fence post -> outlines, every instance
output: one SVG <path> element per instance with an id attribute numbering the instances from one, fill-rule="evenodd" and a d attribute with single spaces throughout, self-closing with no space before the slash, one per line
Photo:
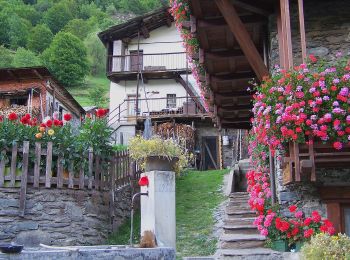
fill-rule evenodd
<path id="1" fill-rule="evenodd" d="M 93 175 L 93 149 L 91 148 L 89 148 L 88 163 L 88 168 L 89 166 L 88 173 L 88 189 L 92 189 Z"/>
<path id="2" fill-rule="evenodd" d="M 14 187 L 15 186 L 16 172 L 17 166 L 16 164 L 17 160 L 17 156 L 18 146 L 17 142 L 13 142 L 12 151 L 11 163 L 10 178 L 10 187 Z"/>
<path id="3" fill-rule="evenodd" d="M 100 157 L 101 156 L 97 155 L 95 157 L 95 188 L 97 191 L 100 187 Z"/>
<path id="4" fill-rule="evenodd" d="M 41 153 L 41 144 L 40 142 L 36 142 L 35 145 L 35 156 L 34 173 L 34 181 L 33 185 L 36 189 L 37 188 L 39 187 L 40 179 L 40 171 Z"/>
<path id="5" fill-rule="evenodd" d="M 0 166 L 0 187 L 3 187 L 5 182 L 4 178 L 5 166 L 5 158 L 4 158 L 6 154 L 6 152 L 4 149 L 2 152 L 1 150 L 1 154 L 0 157 L 1 155 Z"/>
<path id="6" fill-rule="evenodd" d="M 25 204 L 26 195 L 27 185 L 28 170 L 29 152 L 29 143 L 28 141 L 24 141 L 23 144 L 23 159 L 22 170 L 21 181 L 19 209 L 20 216 L 24 216 Z"/>
<path id="7" fill-rule="evenodd" d="M 48 142 L 47 145 L 47 150 L 46 167 L 46 175 L 45 186 L 46 188 L 50 188 L 51 186 L 51 181 L 52 159 L 52 142 Z"/>
<path id="8" fill-rule="evenodd" d="M 69 165 L 69 170 L 68 168 L 69 173 L 68 186 L 68 188 L 72 188 L 70 189 L 74 188 L 74 183 L 73 179 L 74 175 L 74 164 L 72 160 Z"/>

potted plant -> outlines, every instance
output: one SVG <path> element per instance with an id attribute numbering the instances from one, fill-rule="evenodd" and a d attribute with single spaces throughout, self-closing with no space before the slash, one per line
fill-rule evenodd
<path id="1" fill-rule="evenodd" d="M 181 170 L 185 165 L 186 167 L 187 160 L 184 149 L 177 143 L 171 139 L 161 139 L 160 137 L 156 136 L 149 139 L 145 139 L 140 136 L 136 136 L 129 141 L 130 157 L 137 161 L 140 165 L 146 171 L 160 170 L 161 171 L 173 171 L 177 172 Z"/>

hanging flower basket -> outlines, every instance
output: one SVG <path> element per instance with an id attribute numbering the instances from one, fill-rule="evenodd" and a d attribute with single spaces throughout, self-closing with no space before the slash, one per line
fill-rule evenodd
<path id="1" fill-rule="evenodd" d="M 289 249 L 288 244 L 286 240 L 281 240 L 283 239 L 279 240 L 272 241 L 272 249 L 278 251 L 282 252 L 286 252 L 290 250 Z"/>

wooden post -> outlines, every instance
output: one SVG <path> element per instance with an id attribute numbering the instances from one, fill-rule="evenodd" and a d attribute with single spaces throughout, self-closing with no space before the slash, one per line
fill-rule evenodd
<path id="1" fill-rule="evenodd" d="M 69 165 L 69 170 L 68 168 L 69 172 L 68 184 L 68 188 L 72 188 L 70 189 L 74 188 L 73 175 L 74 177 L 74 166 L 72 160 Z"/>
<path id="2" fill-rule="evenodd" d="M 268 70 L 264 63 L 262 58 L 256 47 L 247 30 L 245 26 L 240 19 L 236 10 L 230 0 L 215 0 L 216 3 L 220 11 L 229 27 L 231 31 L 234 35 L 248 61 L 260 81 L 264 76 L 268 76 L 269 74 Z"/>
<path id="3" fill-rule="evenodd" d="M 284 45 L 282 54 L 284 55 L 284 59 L 285 65 L 284 69 L 288 69 L 293 67 L 293 60 L 292 45 L 291 30 L 290 19 L 289 0 L 280 0 L 281 21 L 282 33 L 282 37 L 284 37 L 283 43 Z"/>
<path id="4" fill-rule="evenodd" d="M 100 187 L 100 156 L 96 155 L 95 158 L 95 188 L 97 191 Z"/>
<path id="5" fill-rule="evenodd" d="M 48 142 L 47 145 L 47 150 L 46 167 L 46 175 L 45 186 L 46 188 L 50 188 L 51 186 L 51 181 L 52 159 L 52 142 Z"/>
<path id="6" fill-rule="evenodd" d="M 93 175 L 93 149 L 91 148 L 89 148 L 88 161 L 88 189 L 92 189 Z"/>
<path id="7" fill-rule="evenodd" d="M 1 151 L 0 169 L 0 187 L 3 187 L 5 182 L 4 179 L 5 175 L 4 177 L 5 171 L 5 161 L 4 156 L 6 155 L 6 151 L 4 150 L 5 151 Z"/>
<path id="8" fill-rule="evenodd" d="M 271 148 L 269 148 L 269 155 L 270 173 L 270 182 L 271 192 L 272 196 L 271 197 L 273 206 L 275 203 L 276 205 L 277 200 L 276 191 L 276 186 L 275 179 L 276 181 L 275 172 L 274 157 L 272 153 Z"/>
<path id="9" fill-rule="evenodd" d="M 60 154 L 60 156 L 58 156 L 57 165 L 57 186 L 58 188 L 62 188 L 63 186 L 63 158 Z"/>
<path id="10" fill-rule="evenodd" d="M 304 11 L 303 0 L 298 0 L 299 19 L 300 34 L 301 40 L 302 58 L 302 62 L 305 63 L 306 63 L 307 56 L 306 49 L 306 43 L 305 28 L 304 15 Z"/>
<path id="11" fill-rule="evenodd" d="M 21 184 L 20 193 L 19 212 L 20 216 L 24 216 L 25 204 L 26 197 L 27 183 L 28 172 L 29 152 L 29 143 L 28 141 L 24 141 L 23 144 L 23 162 L 22 167 Z"/>
<path id="12" fill-rule="evenodd" d="M 41 144 L 40 142 L 36 142 L 35 145 L 35 155 L 34 172 L 34 181 L 33 186 L 36 188 L 38 188 L 40 183 L 40 171 L 41 153 Z"/>
<path id="13" fill-rule="evenodd" d="M 294 157 L 295 173 L 295 180 L 296 182 L 300 182 L 301 180 L 300 170 L 300 166 L 299 149 L 299 144 L 295 142 L 293 142 L 294 153 Z"/>
<path id="14" fill-rule="evenodd" d="M 85 179 L 84 172 L 84 168 L 83 164 L 80 165 L 79 180 L 79 189 L 84 189 L 85 185 Z"/>
<path id="15" fill-rule="evenodd" d="M 17 156 L 18 146 L 17 142 L 14 142 L 12 148 L 11 166 L 10 175 L 10 187 L 14 187 L 15 185 L 16 174 L 17 164 Z"/>

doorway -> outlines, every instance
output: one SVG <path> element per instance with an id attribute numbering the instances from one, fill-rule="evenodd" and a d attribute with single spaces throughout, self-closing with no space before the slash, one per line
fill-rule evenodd
<path id="1" fill-rule="evenodd" d="M 130 51 L 130 71 L 136 71 L 136 72 L 143 69 L 143 50 L 140 50 L 138 55 L 138 51 L 137 50 L 135 51 Z"/>
<path id="2" fill-rule="evenodd" d="M 202 137 L 201 148 L 201 162 L 200 169 L 203 170 L 207 170 L 220 169 L 219 147 L 218 142 L 219 144 L 219 140 L 217 136 L 204 136 Z"/>

